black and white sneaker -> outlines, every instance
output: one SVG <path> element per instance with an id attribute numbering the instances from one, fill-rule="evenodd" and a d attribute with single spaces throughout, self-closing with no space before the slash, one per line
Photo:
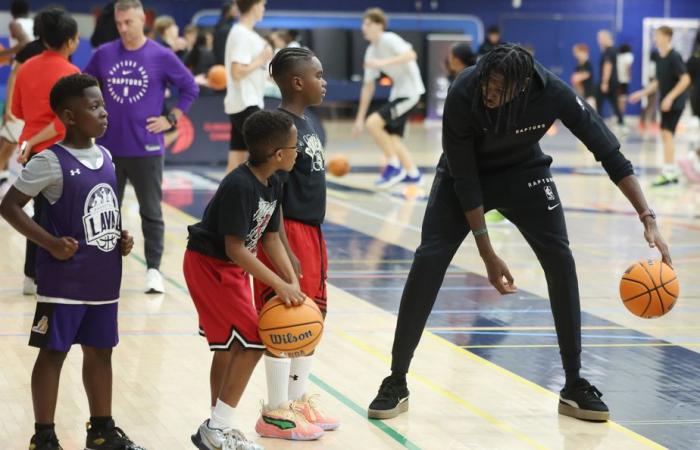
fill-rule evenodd
<path id="1" fill-rule="evenodd" d="M 368 411 L 368 417 L 374 419 L 388 419 L 393 418 L 408 410 L 409 402 L 408 404 L 409 393 L 406 384 L 402 384 L 390 376 L 383 380 L 377 395 L 370 405 Z"/>
<path id="2" fill-rule="evenodd" d="M 602 394 L 598 389 L 583 378 L 579 378 L 570 386 L 566 386 L 560 392 L 560 396 L 558 408 L 559 415 L 560 414 L 583 420 L 594 421 L 607 421 L 609 418 L 609 410 L 606 404 L 601 400 Z"/>

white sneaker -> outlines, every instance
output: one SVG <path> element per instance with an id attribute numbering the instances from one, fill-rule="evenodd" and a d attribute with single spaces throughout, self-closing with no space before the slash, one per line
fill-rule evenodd
<path id="1" fill-rule="evenodd" d="M 29 277 L 25 276 L 23 283 L 23 295 L 28 295 L 26 296 L 35 295 L 37 292 L 37 286 L 34 279 Z"/>
<path id="2" fill-rule="evenodd" d="M 158 269 L 148 269 L 147 274 L 146 293 L 153 294 L 157 294 L 164 293 L 165 291 L 163 280 L 162 276 Z"/>
<path id="3" fill-rule="evenodd" d="M 199 427 L 196 434 L 191 436 L 191 440 L 196 447 L 201 450 L 264 450 L 262 446 L 248 441 L 242 433 L 237 430 L 230 429 L 222 430 L 209 427 L 209 420 L 205 420 Z"/>

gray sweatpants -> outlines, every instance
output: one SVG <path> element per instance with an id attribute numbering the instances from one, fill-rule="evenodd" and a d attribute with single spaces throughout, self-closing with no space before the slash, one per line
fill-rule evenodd
<path id="1" fill-rule="evenodd" d="M 127 179 L 134 188 L 139 207 L 145 244 L 145 256 L 148 268 L 159 269 L 164 247 L 164 224 L 161 205 L 162 197 L 162 185 L 164 157 L 160 156 L 122 158 L 118 157 L 113 158 L 117 176 L 118 198 L 121 206 Z"/>

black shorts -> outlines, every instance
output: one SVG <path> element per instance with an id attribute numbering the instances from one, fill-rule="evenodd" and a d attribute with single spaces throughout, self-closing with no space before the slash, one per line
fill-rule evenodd
<path id="1" fill-rule="evenodd" d="M 675 134 L 676 128 L 682 114 L 684 110 L 671 110 L 670 112 L 661 112 L 661 129 L 671 131 L 672 134 Z"/>
<path id="2" fill-rule="evenodd" d="M 627 83 L 620 83 L 617 88 L 617 95 L 620 96 L 624 95 L 628 95 L 629 89 L 629 84 Z"/>
<path id="3" fill-rule="evenodd" d="M 238 113 L 230 115 L 229 116 L 231 127 L 231 135 L 229 149 L 232 150 L 247 150 L 243 134 L 243 124 L 248 117 L 261 109 L 257 106 L 251 106 Z"/>
<path id="4" fill-rule="evenodd" d="M 700 86 L 694 87 L 691 91 L 690 99 L 691 107 L 692 111 L 695 116 L 700 117 Z"/>
<path id="5" fill-rule="evenodd" d="M 385 126 L 384 128 L 389 134 L 403 137 L 407 120 L 411 111 L 417 104 L 419 97 L 411 98 L 402 97 L 388 102 L 377 109 L 375 112 L 381 116 L 385 122 Z"/>

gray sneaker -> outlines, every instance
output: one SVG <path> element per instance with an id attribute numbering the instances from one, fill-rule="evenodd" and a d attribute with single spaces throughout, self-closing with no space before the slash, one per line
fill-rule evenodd
<path id="1" fill-rule="evenodd" d="M 263 447 L 247 440 L 240 431 L 232 429 L 227 429 L 223 430 L 209 427 L 209 420 L 205 420 L 199 427 L 197 433 L 191 436 L 192 443 L 200 450 L 264 450 Z"/>

